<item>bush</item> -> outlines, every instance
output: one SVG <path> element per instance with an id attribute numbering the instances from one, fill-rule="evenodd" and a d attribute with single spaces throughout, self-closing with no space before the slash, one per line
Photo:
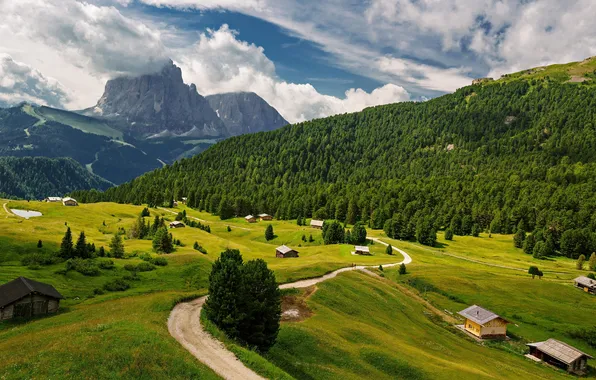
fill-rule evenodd
<path id="1" fill-rule="evenodd" d="M 66 271 L 70 271 L 73 270 L 82 274 L 86 276 L 99 276 L 100 272 L 98 265 L 94 261 L 90 259 L 73 258 L 66 261 Z"/>
<path id="2" fill-rule="evenodd" d="M 61 259 L 53 255 L 39 253 L 35 252 L 37 253 L 30 254 L 21 259 L 21 264 L 24 266 L 45 266 L 55 264 L 59 262 Z"/>
<path id="3" fill-rule="evenodd" d="M 126 264 L 124 267 L 125 270 L 133 272 L 136 272 L 137 269 L 136 265 L 132 264 Z"/>
<path id="4" fill-rule="evenodd" d="M 586 276 L 589 278 L 593 280 L 596 280 L 596 275 L 594 273 L 590 273 Z"/>
<path id="5" fill-rule="evenodd" d="M 105 294 L 105 291 L 103 289 L 99 288 L 95 288 L 93 292 L 96 295 L 101 295 Z"/>
<path id="6" fill-rule="evenodd" d="M 113 260 L 109 259 L 105 259 L 103 260 L 99 260 L 98 263 L 100 269 L 110 270 L 115 268 L 115 266 Z"/>
<path id="7" fill-rule="evenodd" d="M 159 266 L 167 266 L 168 264 L 168 262 L 166 258 L 162 257 L 157 257 L 155 258 L 154 258 L 150 261 L 149 262 L 154 265 Z"/>
<path id="8" fill-rule="evenodd" d="M 130 284 L 123 279 L 115 279 L 113 280 L 108 282 L 104 284 L 103 289 L 106 291 L 124 291 L 130 288 Z"/>
<path id="9" fill-rule="evenodd" d="M 148 262 L 142 262 L 137 265 L 137 271 L 140 272 L 146 272 L 155 270 L 156 268 L 154 265 Z"/>
<path id="10" fill-rule="evenodd" d="M 398 272 L 400 275 L 404 275 L 408 273 L 407 272 L 406 266 L 403 262 L 402 264 L 400 264 Z"/>
<path id="11" fill-rule="evenodd" d="M 194 245 L 193 243 L 193 248 L 198 251 L 204 254 L 207 254 L 207 250 L 203 247 L 197 242 L 195 241 Z"/>

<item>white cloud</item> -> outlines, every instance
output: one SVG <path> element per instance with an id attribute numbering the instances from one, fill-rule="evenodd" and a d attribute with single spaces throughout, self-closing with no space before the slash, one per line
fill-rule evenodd
<path id="1" fill-rule="evenodd" d="M 24 101 L 48 106 L 59 107 L 68 102 L 68 96 L 67 91 L 59 82 L 52 78 L 44 77 L 40 72 L 29 66 L 23 63 L 14 61 L 12 57 L 8 54 L 0 53 L 0 103 L 4 105 L 14 105 Z"/>
<path id="2" fill-rule="evenodd" d="M 340 113 L 359 111 L 369 106 L 409 100 L 409 95 L 405 89 L 392 84 L 388 84 L 369 93 L 359 89 L 351 89 L 346 91 L 344 99 L 320 94 L 312 85 L 289 83 L 279 79 L 275 73 L 275 66 L 266 56 L 263 48 L 240 40 L 235 32 L 224 25 L 218 30 L 209 30 L 200 36 L 199 40 L 190 50 L 184 49 L 178 51 L 174 56 L 175 61 L 181 66 L 186 81 L 195 83 L 199 92 L 204 95 L 227 92 L 244 91 L 255 92 L 275 108 L 290 122 L 297 122 Z"/>

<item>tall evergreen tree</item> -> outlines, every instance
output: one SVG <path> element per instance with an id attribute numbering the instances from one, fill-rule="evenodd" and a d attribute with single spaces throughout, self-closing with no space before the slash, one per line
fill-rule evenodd
<path id="1" fill-rule="evenodd" d="M 111 238 L 110 245 L 109 244 L 110 250 L 110 256 L 116 258 L 123 258 L 125 254 L 125 251 L 121 235 L 117 233 Z"/>
<path id="2" fill-rule="evenodd" d="M 367 232 L 365 227 L 362 223 L 358 222 L 353 226 L 351 233 L 351 237 L 354 244 L 365 244 L 366 242 Z"/>
<path id="3" fill-rule="evenodd" d="M 90 258 L 90 254 L 86 240 L 86 237 L 84 231 L 81 231 L 76 244 L 74 251 L 74 255 L 75 257 L 86 258 Z"/>
<path id="4" fill-rule="evenodd" d="M 74 250 L 72 237 L 72 233 L 70 227 L 67 227 L 67 230 L 62 240 L 59 253 L 59 256 L 65 259 L 69 259 L 74 257 Z"/>
<path id="5" fill-rule="evenodd" d="M 273 227 L 270 223 L 269 225 L 267 225 L 265 232 L 265 239 L 268 241 L 273 240 L 275 237 L 273 229 Z"/>

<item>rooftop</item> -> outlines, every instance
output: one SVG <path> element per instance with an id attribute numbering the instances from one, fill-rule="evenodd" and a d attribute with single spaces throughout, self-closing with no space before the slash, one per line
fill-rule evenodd
<path id="1" fill-rule="evenodd" d="M 320 220 L 318 220 L 312 219 L 310 223 L 311 226 L 323 226 L 324 221 Z"/>
<path id="2" fill-rule="evenodd" d="M 596 287 L 596 281 L 584 276 L 582 276 L 575 278 L 574 281 L 575 282 L 588 287 Z"/>
<path id="3" fill-rule="evenodd" d="M 464 317 L 478 324 L 483 325 L 495 319 L 500 318 L 504 320 L 503 318 L 491 311 L 476 305 L 473 305 L 457 313 Z"/>
<path id="4" fill-rule="evenodd" d="M 18 278 L 0 286 L 0 307 L 3 307 L 12 303 L 24 297 L 33 292 L 36 292 L 51 297 L 59 299 L 65 298 L 51 285 L 28 279 L 23 277 Z"/>
<path id="5" fill-rule="evenodd" d="M 248 215 L 244 218 L 247 219 L 252 219 L 255 217 L 252 215 Z"/>
<path id="6" fill-rule="evenodd" d="M 294 250 L 290 248 L 285 245 L 281 245 L 283 246 L 279 246 L 276 250 L 283 254 L 293 251 Z"/>
<path id="7" fill-rule="evenodd" d="M 365 252 L 369 252 L 369 247 L 367 246 L 355 246 L 355 250 L 358 251 Z"/>
<path id="8" fill-rule="evenodd" d="M 543 342 L 531 343 L 527 346 L 535 347 L 542 352 L 567 364 L 569 364 L 582 357 L 583 355 L 589 358 L 593 358 L 591 356 L 563 342 L 551 338 Z"/>

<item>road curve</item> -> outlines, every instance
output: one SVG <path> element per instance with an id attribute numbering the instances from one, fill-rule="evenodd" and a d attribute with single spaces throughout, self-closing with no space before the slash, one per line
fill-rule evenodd
<path id="1" fill-rule="evenodd" d="M 168 319 L 168 330 L 173 337 L 194 356 L 223 378 L 232 380 L 239 379 L 264 379 L 246 366 L 231 352 L 227 350 L 223 343 L 214 338 L 204 330 L 200 322 L 200 313 L 207 296 L 204 296 L 189 302 L 179 304 L 174 307 Z M 352 266 L 339 269 L 322 276 L 280 285 L 280 289 L 295 288 L 305 288 L 335 277 L 340 273 L 355 270 L 365 270 L 376 266 Z M 384 267 L 390 267 L 402 264 L 408 264 L 412 262 L 412 258 L 404 251 L 395 247 L 391 248 L 403 255 L 404 259 L 397 263 L 383 264 Z M 368 238 L 376 243 L 387 246 L 388 244 L 383 242 L 376 238 Z"/>

